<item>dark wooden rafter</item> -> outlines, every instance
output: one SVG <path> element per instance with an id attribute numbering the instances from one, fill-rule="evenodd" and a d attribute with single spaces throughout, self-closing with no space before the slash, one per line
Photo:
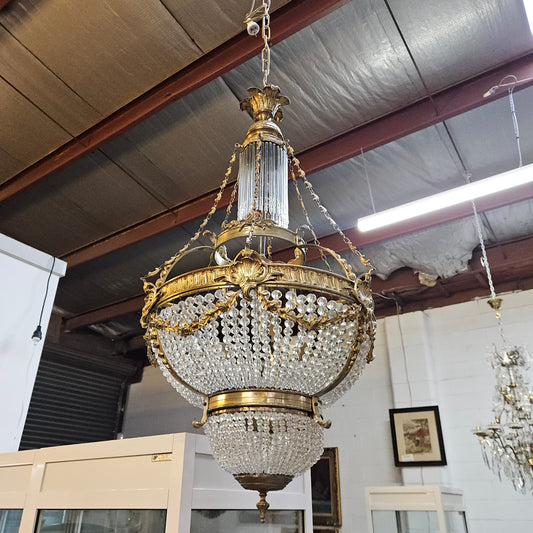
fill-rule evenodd
<path id="1" fill-rule="evenodd" d="M 497 84 L 510 71 L 520 79 L 530 79 L 517 87 L 515 91 L 533 84 L 533 53 L 521 58 L 436 94 L 429 98 L 410 105 L 324 142 L 298 155 L 303 169 L 310 174 L 360 154 L 361 150 L 368 151 L 482 105 L 488 101 L 506 95 L 504 90 L 488 98 L 483 98 L 483 93 L 490 87 Z M 213 204 L 216 192 L 212 192 L 107 237 L 62 257 L 71 268 L 145 239 L 205 215 Z M 351 239 L 359 246 L 409 233 L 415 230 L 468 216 L 471 212 L 468 205 L 437 212 L 428 216 L 363 235 L 354 230 L 349 231 Z M 527 185 L 479 201 L 479 210 L 484 211 L 533 197 L 533 186 Z M 229 201 L 229 194 L 225 194 L 219 205 L 220 209 L 226 207 Z"/>
<path id="2" fill-rule="evenodd" d="M 411 269 L 403 269 L 394 273 L 385 281 L 375 277 L 371 287 L 376 295 L 377 316 L 384 316 L 396 313 L 396 301 L 400 301 L 402 309 L 405 312 L 454 304 L 489 295 L 484 278 L 484 269 L 481 264 L 479 251 L 475 251 L 471 260 L 469 270 L 447 279 L 438 279 L 436 287 L 426 287 L 421 285 L 418 278 Z M 533 277 L 531 269 L 533 262 L 533 236 L 497 245 L 486 248 L 492 273 L 498 290 L 503 291 L 533 288 Z M 64 324 L 64 330 L 69 331 L 99 323 L 105 322 L 126 314 L 140 311 L 144 300 L 142 294 L 133 298 L 113 304 L 67 319 Z M 483 283 L 478 280 L 481 275 Z M 439 290 L 440 285 L 445 291 Z M 279 255 L 273 259 L 280 259 Z"/>
<path id="3" fill-rule="evenodd" d="M 244 31 L 216 48 L 130 103 L 15 176 L 0 187 L 0 202 L 5 200 L 19 193 L 81 157 L 93 151 L 106 142 L 121 134 L 166 106 L 175 100 L 181 98 L 241 64 L 259 53 L 263 46 L 262 40 L 251 37 Z M 347 0 L 293 0 L 274 12 L 271 17 L 272 34 L 271 43 L 275 44 L 313 23 L 347 2 Z"/>

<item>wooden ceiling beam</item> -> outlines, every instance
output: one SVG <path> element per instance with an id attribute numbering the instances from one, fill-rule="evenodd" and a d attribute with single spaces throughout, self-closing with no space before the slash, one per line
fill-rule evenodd
<path id="1" fill-rule="evenodd" d="M 141 295 L 118 302 L 84 313 L 66 319 L 63 323 L 63 331 L 67 333 L 94 324 L 105 322 L 113 318 L 140 311 L 144 304 L 144 295 Z"/>
<path id="2" fill-rule="evenodd" d="M 437 287 L 425 287 L 420 284 L 418 276 L 410 269 L 400 269 L 384 280 L 374 277 L 372 283 L 373 292 L 377 295 L 383 295 L 383 298 L 376 297 L 377 316 L 387 316 L 396 312 L 395 300 L 400 300 L 403 313 L 433 307 L 439 307 L 467 301 L 475 297 L 489 296 L 487 287 L 480 286 L 477 278 L 484 275 L 484 270 L 481 264 L 479 249 L 473 254 L 468 271 L 446 279 L 437 279 Z M 531 274 L 533 262 L 533 236 L 487 247 L 487 252 L 492 274 L 498 290 L 503 291 L 533 288 L 533 278 Z M 65 332 L 108 321 L 133 312 L 140 312 L 144 302 L 144 295 L 139 295 L 129 299 L 69 318 L 64 323 Z M 439 283 L 444 290 L 444 294 L 439 288 Z"/>
<path id="3" fill-rule="evenodd" d="M 263 46 L 262 40 L 252 38 L 244 31 L 200 58 L 106 118 L 15 176 L 0 187 L 0 203 L 44 179 L 56 171 L 65 167 L 79 158 L 90 153 L 106 142 L 121 134 L 166 106 L 175 100 L 181 98 L 243 63 L 260 52 Z M 271 44 L 276 44 L 318 20 L 345 3 L 348 0 L 293 0 L 274 12 L 271 16 L 272 37 Z"/>
<path id="4" fill-rule="evenodd" d="M 503 90 L 488 98 L 483 98 L 483 94 L 510 72 L 520 79 L 530 79 L 517 87 L 515 91 L 533 84 L 533 53 L 528 55 L 494 69 L 475 78 L 458 84 L 429 98 L 410 105 L 324 142 L 297 155 L 302 167 L 308 174 L 318 171 L 370 150 L 468 111 L 489 101 L 507 95 Z M 61 257 L 71 268 L 150 237 L 205 215 L 213 204 L 217 192 L 212 192 L 109 236 Z M 463 205 L 362 235 L 354 229 L 348 232 L 353 242 L 361 246 L 406 234 L 424 228 L 465 217 L 471 214 L 470 205 Z M 479 211 L 489 210 L 533 197 L 533 186 L 531 184 L 477 201 Z M 230 196 L 226 194 L 218 206 L 222 209 L 227 206 Z"/>

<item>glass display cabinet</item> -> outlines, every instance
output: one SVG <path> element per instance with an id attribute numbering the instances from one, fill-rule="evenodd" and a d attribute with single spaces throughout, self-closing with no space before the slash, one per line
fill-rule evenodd
<path id="1" fill-rule="evenodd" d="M 257 531 L 263 533 L 312 533 L 311 487 L 309 473 L 293 480 L 283 491 L 274 492 L 269 496 L 271 507 L 267 512 L 265 523 L 261 525 L 259 514 L 255 506 L 257 495 L 241 488 L 231 475 L 221 470 L 212 457 L 207 438 L 202 435 L 175 434 L 48 448 L 0 455 L 0 533 L 245 533 Z"/>
<path id="2" fill-rule="evenodd" d="M 462 491 L 436 486 L 396 486 L 394 487 L 372 487 L 366 489 L 366 500 L 369 528 L 369 533 L 468 533 Z"/>

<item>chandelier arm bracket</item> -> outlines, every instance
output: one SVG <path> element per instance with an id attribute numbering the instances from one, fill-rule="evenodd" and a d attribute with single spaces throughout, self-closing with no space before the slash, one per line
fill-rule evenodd
<path id="1" fill-rule="evenodd" d="M 193 427 L 198 429 L 204 426 L 207 421 L 208 417 L 208 398 L 206 397 L 204 401 L 202 417 L 200 421 L 192 421 L 192 423 Z"/>
<path id="2" fill-rule="evenodd" d="M 325 429 L 329 429 L 331 426 L 331 421 L 324 420 L 320 409 L 320 403 L 318 397 L 313 397 L 312 400 L 313 416 L 313 420 L 320 426 Z"/>

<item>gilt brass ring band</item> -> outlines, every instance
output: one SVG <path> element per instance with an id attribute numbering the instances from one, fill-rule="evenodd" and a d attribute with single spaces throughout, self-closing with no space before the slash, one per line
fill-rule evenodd
<path id="1" fill-rule="evenodd" d="M 307 413 L 312 414 L 313 410 L 311 397 L 294 392 L 259 389 L 250 389 L 246 390 L 237 390 L 220 393 L 213 395 L 208 398 L 208 408 L 207 410 L 209 414 L 223 410 L 228 410 L 240 408 L 250 408 L 255 407 L 259 408 L 288 409 L 300 411 Z"/>

